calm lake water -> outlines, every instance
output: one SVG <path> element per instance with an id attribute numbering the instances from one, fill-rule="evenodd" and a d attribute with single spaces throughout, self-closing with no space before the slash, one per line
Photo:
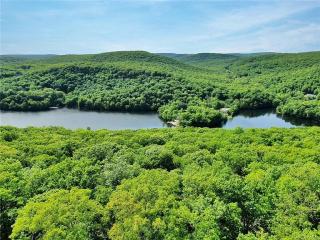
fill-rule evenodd
<path id="1" fill-rule="evenodd" d="M 161 128 L 166 126 L 155 113 L 133 113 L 111 112 L 80 111 L 75 109 L 62 108 L 48 111 L 32 112 L 22 112 L 0 111 L 0 125 L 10 125 L 18 127 L 38 126 L 61 126 L 70 129 L 85 128 L 89 127 L 94 130 L 103 128 L 115 130 L 124 129 L 158 128 Z"/>
<path id="2" fill-rule="evenodd" d="M 71 129 L 84 128 L 90 127 L 92 129 L 110 129 L 114 130 L 123 129 L 162 128 L 167 126 L 161 120 L 156 113 L 133 113 L 111 112 L 97 112 L 81 111 L 74 109 L 63 108 L 48 111 L 34 112 L 20 112 L 0 111 L 0 125 L 10 125 L 18 127 L 39 126 L 60 126 Z M 275 114 L 274 110 L 248 110 L 242 112 L 233 118 L 228 120 L 221 128 L 234 128 L 236 127 L 249 128 L 292 127 L 308 125 L 313 125 L 305 122 L 303 123 L 297 121 L 285 119 Z"/>
<path id="3" fill-rule="evenodd" d="M 284 118 L 276 114 L 274 109 L 263 109 L 261 110 L 242 110 L 238 115 L 233 117 L 233 118 L 228 120 L 221 128 L 233 128 L 237 127 L 248 128 L 262 128 L 279 127 L 286 128 L 302 126 L 309 125 L 313 125 L 313 124 L 305 121 L 303 124 L 301 121 L 289 118 Z"/>

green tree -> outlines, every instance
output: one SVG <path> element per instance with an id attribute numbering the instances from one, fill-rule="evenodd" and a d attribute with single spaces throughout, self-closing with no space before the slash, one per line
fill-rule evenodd
<path id="1" fill-rule="evenodd" d="M 103 207 L 93 200 L 89 199 L 90 191 L 75 188 L 69 191 L 65 190 L 54 190 L 38 196 L 29 201 L 19 212 L 10 237 L 13 239 L 71 239 L 77 240 L 86 239 L 106 239 L 105 232 L 107 221 Z"/>

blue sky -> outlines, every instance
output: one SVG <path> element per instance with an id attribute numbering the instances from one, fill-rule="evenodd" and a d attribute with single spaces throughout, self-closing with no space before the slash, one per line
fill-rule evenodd
<path id="1" fill-rule="evenodd" d="M 260 0 L 243 1 L 219 0 L 85 0 L 1 0 L 1 50 L 1 54 L 58 54 L 95 53 L 122 50 L 144 50 L 152 52 L 194 53 L 201 52 L 258 52 L 265 51 L 288 52 L 296 52 L 320 50 L 320 0 L 277 0 L 264 1 Z"/>

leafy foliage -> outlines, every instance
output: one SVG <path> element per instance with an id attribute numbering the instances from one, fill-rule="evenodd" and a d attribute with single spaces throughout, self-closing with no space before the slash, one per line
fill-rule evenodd
<path id="1" fill-rule="evenodd" d="M 106 224 L 105 213 L 102 206 L 96 201 L 89 199 L 90 190 L 72 189 L 70 191 L 64 190 L 53 190 L 37 196 L 29 201 L 24 208 L 20 211 L 12 232 L 11 237 L 13 239 L 89 239 L 105 239 L 104 229 Z"/>
<path id="2" fill-rule="evenodd" d="M 0 225 L 1 239 L 50 239 L 271 239 L 318 239 L 320 222 L 320 170 L 320 128 L 312 127 L 289 129 L 252 129 L 244 130 L 240 128 L 232 130 L 193 128 L 161 129 L 132 131 L 82 130 L 73 131 L 60 128 L 31 128 L 21 129 L 10 127 L 0 127 Z"/>

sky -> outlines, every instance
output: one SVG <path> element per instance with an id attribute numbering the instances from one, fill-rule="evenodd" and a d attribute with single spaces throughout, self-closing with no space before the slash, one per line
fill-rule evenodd
<path id="1" fill-rule="evenodd" d="M 151 52 L 192 53 L 207 52 L 227 53 L 274 52 L 300 52 L 320 50 L 320 0 L 236 0 L 134 0 L 0 0 L 0 54 L 72 54 L 95 53 L 124 50 L 143 50 Z"/>

